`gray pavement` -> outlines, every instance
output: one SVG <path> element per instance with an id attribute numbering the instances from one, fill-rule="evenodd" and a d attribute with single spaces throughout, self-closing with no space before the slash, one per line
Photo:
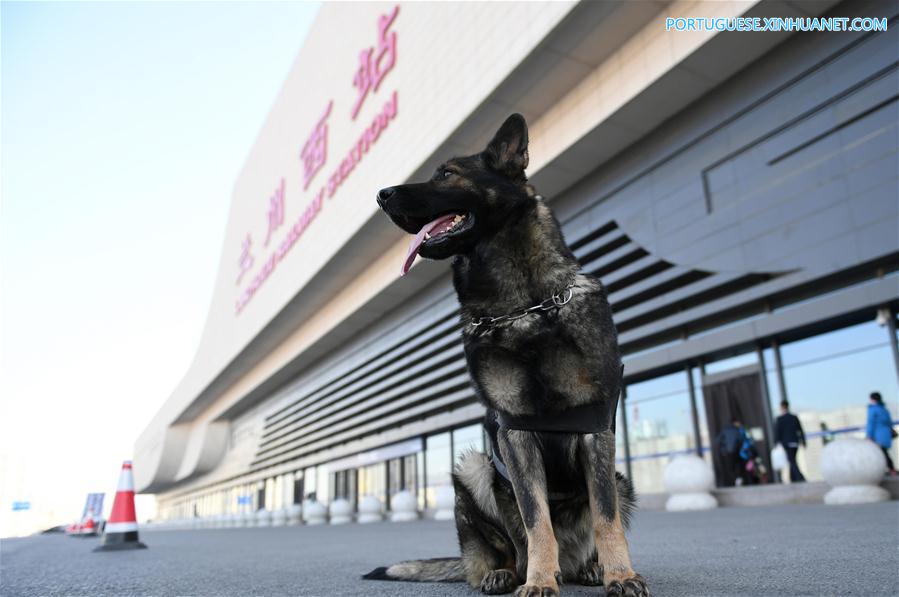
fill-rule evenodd
<path id="1" fill-rule="evenodd" d="M 430 584 L 363 581 L 359 576 L 375 567 L 406 559 L 457 555 L 453 524 L 424 521 L 412 523 L 313 527 L 144 532 L 141 537 L 150 549 L 125 552 L 92 553 L 98 539 L 78 539 L 55 535 L 0 541 L 0 594 L 7 596 L 54 595 L 283 595 L 338 596 L 367 595 L 432 596 L 444 595 L 472 597 L 478 593 L 461 584 Z M 702 513 L 639 512 L 630 537 L 635 568 L 649 580 L 654 596 L 821 595 L 899 595 L 899 504 L 892 502 L 865 506 L 839 507 L 800 505 L 721 509 Z M 603 595 L 603 589 L 565 585 L 563 595 Z"/>

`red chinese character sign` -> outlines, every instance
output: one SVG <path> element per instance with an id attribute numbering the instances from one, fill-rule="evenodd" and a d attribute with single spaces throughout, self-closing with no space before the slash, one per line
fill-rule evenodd
<path id="1" fill-rule="evenodd" d="M 252 241 L 250 234 L 247 234 L 241 245 L 241 252 L 238 261 L 239 274 L 236 283 L 239 285 L 244 275 L 253 267 L 254 260 L 251 253 Z"/>
<path id="2" fill-rule="evenodd" d="M 322 210 L 325 200 L 334 197 L 338 189 L 369 152 L 398 113 L 398 94 L 395 89 L 389 96 L 383 106 L 367 125 L 354 136 L 355 141 L 345 152 L 342 159 L 332 167 L 330 175 L 299 210 L 299 215 L 290 223 L 286 233 L 279 233 L 285 222 L 288 205 L 285 178 L 281 177 L 273 192 L 264 195 L 266 236 L 263 246 L 267 248 L 272 241 L 276 241 L 275 247 L 256 269 L 249 282 L 240 292 L 235 303 L 235 314 L 240 314 L 255 294 L 297 242 Z M 396 64 L 398 35 L 392 28 L 399 12 L 399 6 L 395 6 L 389 13 L 380 15 L 377 20 L 377 44 L 360 52 L 359 66 L 353 79 L 356 94 L 352 103 L 351 120 L 355 120 L 366 98 L 376 93 L 387 75 Z M 303 192 L 307 191 L 318 173 L 328 163 L 329 118 L 335 103 L 332 98 L 320 114 L 299 151 L 303 182 Z M 241 285 L 245 275 L 252 271 L 256 262 L 252 254 L 252 238 L 248 232 L 241 244 L 238 266 L 237 286 Z"/>
<path id="3" fill-rule="evenodd" d="M 331 112 L 333 104 L 333 100 L 331 100 L 316 124 L 312 132 L 301 150 L 301 158 L 303 162 L 303 170 L 304 190 L 306 190 L 317 172 L 325 165 L 327 158 L 327 138 L 328 134 L 327 119 Z"/>
<path id="4" fill-rule="evenodd" d="M 396 61 L 397 49 L 397 32 L 387 32 L 398 15 L 399 6 L 395 6 L 391 13 L 378 17 L 378 37 L 377 46 L 368 48 L 360 53 L 360 65 L 354 77 L 353 83 L 357 90 L 358 95 L 351 112 L 352 118 L 355 119 L 370 90 L 377 91 L 381 82 L 394 65 Z"/>
<path id="5" fill-rule="evenodd" d="M 284 222 L 285 179 L 281 178 L 280 185 L 269 199 L 269 206 L 267 215 L 268 227 L 266 238 L 263 245 L 267 247 L 272 235 Z"/>

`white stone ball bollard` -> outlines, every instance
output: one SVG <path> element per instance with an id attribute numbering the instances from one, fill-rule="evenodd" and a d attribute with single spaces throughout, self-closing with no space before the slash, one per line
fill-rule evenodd
<path id="1" fill-rule="evenodd" d="M 872 442 L 864 439 L 846 438 L 828 443 L 823 450 L 821 469 L 825 481 L 833 487 L 824 497 L 824 503 L 832 505 L 869 503 L 889 500 L 889 492 L 880 485 L 886 470 L 886 462 L 880 447 Z"/>
<path id="2" fill-rule="evenodd" d="M 271 526 L 286 526 L 288 516 L 286 508 L 282 508 L 272 512 L 271 522 Z"/>
<path id="3" fill-rule="evenodd" d="M 687 511 L 715 509 L 718 505 L 717 501 L 710 492 L 714 487 L 714 474 L 710 466 L 701 458 L 693 454 L 679 456 L 672 459 L 667 465 L 664 472 L 664 484 L 666 489 L 670 494 L 665 506 L 667 511 Z"/>
<path id="4" fill-rule="evenodd" d="M 256 512 L 256 526 L 261 527 L 266 527 L 271 526 L 272 522 L 272 513 L 265 509 L 261 509 Z"/>
<path id="5" fill-rule="evenodd" d="M 417 520 L 418 516 L 416 500 L 409 491 L 404 490 L 397 493 L 391 498 L 391 511 L 390 522 L 404 522 Z"/>
<path id="6" fill-rule="evenodd" d="M 364 496 L 359 503 L 359 513 L 357 521 L 361 524 L 373 523 L 382 521 L 382 509 L 380 500 L 373 496 Z"/>
<path id="7" fill-rule="evenodd" d="M 287 507 L 287 524 L 292 526 L 300 524 L 302 519 L 302 508 L 301 504 L 294 503 Z"/>
<path id="8" fill-rule="evenodd" d="M 327 521 L 327 510 L 326 506 L 317 501 L 308 500 L 304 503 L 303 510 L 303 516 L 307 525 L 316 525 L 325 524 Z"/>
<path id="9" fill-rule="evenodd" d="M 353 511 L 350 502 L 345 499 L 340 498 L 333 501 L 329 506 L 330 518 L 330 524 L 334 525 L 345 524 L 352 522 Z"/>
<path id="10" fill-rule="evenodd" d="M 442 486 L 437 489 L 436 494 L 434 519 L 439 521 L 450 520 L 454 520 L 455 495 L 452 486 Z"/>

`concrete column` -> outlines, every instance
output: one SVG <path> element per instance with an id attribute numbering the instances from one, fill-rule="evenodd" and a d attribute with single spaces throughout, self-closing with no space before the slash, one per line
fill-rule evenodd
<path id="1" fill-rule="evenodd" d="M 887 311 L 888 317 L 887 324 L 887 328 L 889 336 L 889 342 L 894 362 L 894 368 L 897 376 L 897 380 L 899 380 L 899 343 L 897 343 L 896 314 L 890 307 L 882 307 Z"/>
<path id="2" fill-rule="evenodd" d="M 762 345 L 756 345 L 756 352 L 759 366 L 761 370 L 761 385 L 763 396 L 763 411 L 765 419 L 765 425 L 766 445 L 769 452 L 773 449 L 774 436 L 773 417 L 771 409 L 770 396 L 767 380 L 767 373 Z M 773 470 L 771 471 L 774 482 L 781 482 L 779 471 Z"/>
<path id="3" fill-rule="evenodd" d="M 782 401 L 788 400 L 788 396 L 782 364 L 780 348 L 778 341 L 776 339 L 772 339 L 771 343 L 778 382 L 778 385 Z"/>
<path id="4" fill-rule="evenodd" d="M 627 477 L 633 482 L 632 468 L 629 441 L 627 411 L 626 400 L 627 396 L 626 385 L 622 385 L 621 392 L 621 399 L 620 404 L 622 419 L 622 426 L 626 473 Z"/>
<path id="5" fill-rule="evenodd" d="M 692 374 L 692 366 L 687 365 L 686 370 L 686 374 L 688 378 L 688 383 L 692 421 L 694 435 L 695 449 L 697 456 L 702 457 L 702 444 L 699 419 L 695 391 L 695 386 Z"/>

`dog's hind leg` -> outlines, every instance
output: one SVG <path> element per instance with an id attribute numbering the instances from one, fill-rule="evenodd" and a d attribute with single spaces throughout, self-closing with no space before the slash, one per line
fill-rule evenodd
<path id="1" fill-rule="evenodd" d="M 493 489 L 494 481 L 494 469 L 486 456 L 480 453 L 472 452 L 463 455 L 453 474 L 453 479 L 456 497 L 455 518 L 463 565 L 466 572 L 466 578 L 471 585 L 487 594 L 500 594 L 512 592 L 520 583 L 515 570 L 515 552 L 514 547 L 503 527 Z"/>
<path id="2" fill-rule="evenodd" d="M 595 541 L 598 554 L 598 562 L 603 571 L 603 582 L 608 597 L 649 597 L 649 592 L 644 579 L 632 569 L 622 516 L 626 507 L 619 493 L 618 480 L 615 469 L 615 438 L 612 430 L 582 435 L 581 441 Z"/>
<path id="3" fill-rule="evenodd" d="M 516 597 L 549 597 L 558 595 L 561 576 L 558 544 L 554 534 L 549 506 L 545 466 L 538 439 L 532 431 L 500 429 L 497 435 L 498 448 L 506 465 L 527 536 L 527 557 L 526 582 L 515 591 Z"/>

